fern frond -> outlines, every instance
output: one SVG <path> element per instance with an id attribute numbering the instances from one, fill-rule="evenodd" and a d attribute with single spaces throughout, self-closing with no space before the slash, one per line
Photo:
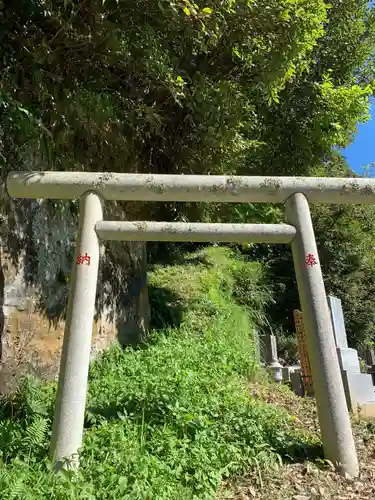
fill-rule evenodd
<path id="1" fill-rule="evenodd" d="M 44 444 L 49 424 L 47 420 L 41 417 L 36 417 L 31 424 L 27 427 L 25 435 L 23 441 L 23 447 L 32 448 L 36 448 L 41 446 Z"/>

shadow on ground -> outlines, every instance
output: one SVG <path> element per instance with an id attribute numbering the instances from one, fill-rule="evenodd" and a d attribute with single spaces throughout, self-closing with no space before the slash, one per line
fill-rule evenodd
<path id="1" fill-rule="evenodd" d="M 180 265 L 188 263 L 195 264 L 202 264 L 210 266 L 211 264 L 204 255 L 200 256 L 196 255 L 192 256 L 188 252 L 197 252 L 200 248 L 202 249 L 208 246 L 212 246 L 212 244 L 182 243 L 158 242 L 151 244 L 153 245 L 148 245 L 148 258 L 149 270 L 156 266 L 163 266 Z"/>
<path id="2" fill-rule="evenodd" d="M 172 290 L 168 288 L 149 285 L 148 294 L 149 292 L 149 300 L 151 313 L 150 324 L 151 329 L 160 330 L 169 327 L 178 327 L 180 326 L 185 308 L 182 299 Z"/>
<path id="3" fill-rule="evenodd" d="M 302 463 L 306 461 L 322 460 L 324 458 L 324 454 L 322 446 L 317 444 L 307 444 L 301 441 L 295 441 L 289 445 L 280 448 L 275 450 L 278 454 L 282 457 L 283 463 Z"/>

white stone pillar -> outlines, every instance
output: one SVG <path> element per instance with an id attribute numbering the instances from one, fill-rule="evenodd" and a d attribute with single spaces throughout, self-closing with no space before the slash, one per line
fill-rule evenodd
<path id="1" fill-rule="evenodd" d="M 95 224 L 103 219 L 102 199 L 95 193 L 89 192 L 83 195 L 81 199 L 79 224 L 77 237 L 75 258 L 72 269 L 65 331 L 64 336 L 57 394 L 50 450 L 51 459 L 55 462 L 55 468 L 78 466 L 78 450 L 82 444 L 83 430 L 93 325 L 100 253 L 100 245 L 95 230 Z"/>
<path id="2" fill-rule="evenodd" d="M 311 366 L 314 389 L 325 457 L 335 465 L 342 474 L 346 473 L 353 477 L 358 476 L 358 463 L 352 431 L 339 364 L 336 351 L 334 336 L 314 233 L 308 202 L 304 194 L 298 193 L 291 196 L 286 202 L 286 211 L 288 223 L 295 226 L 297 233 L 292 243 L 292 249 L 297 282 L 307 339 L 309 357 Z"/>

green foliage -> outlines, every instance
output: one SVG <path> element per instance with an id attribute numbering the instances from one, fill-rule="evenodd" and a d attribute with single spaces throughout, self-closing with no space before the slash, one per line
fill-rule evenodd
<path id="1" fill-rule="evenodd" d="M 371 86 L 364 87 L 354 84 L 347 86 L 335 86 L 332 80 L 329 76 L 325 76 L 322 83 L 318 84 L 320 95 L 320 105 L 314 118 L 315 121 L 314 128 L 322 127 L 330 133 L 322 137 L 328 142 L 325 146 L 325 150 L 329 151 L 333 146 L 338 147 L 346 147 L 350 138 L 356 134 L 356 126 L 358 122 L 366 122 L 369 118 L 368 110 L 369 106 L 369 97 L 372 92 Z"/>
<path id="2" fill-rule="evenodd" d="M 35 462 L 39 456 L 43 456 L 46 452 L 46 441 L 49 434 L 50 419 L 52 408 L 53 385 L 41 383 L 31 377 L 25 377 L 21 386 L 16 393 L 3 397 L 0 403 L 0 439 L 1 443 L 0 452 L 1 460 L 8 461 L 17 457 L 28 461 Z"/>
<path id="3" fill-rule="evenodd" d="M 323 22 L 327 19 L 324 0 L 238 1 L 200 3 L 143 0 L 136 5 L 130 1 L 85 2 L 78 5 L 49 2 L 45 5 L 25 0 L 15 4 L 4 5 L 1 38 L 5 71 L 1 80 L 2 107 L 10 110 L 11 121 L 1 121 L 2 132 L 9 142 L 2 144 L 3 160 L 13 169 L 16 157 L 30 165 L 43 159 L 48 160 L 50 168 L 70 169 L 78 167 L 92 170 L 103 169 L 134 171 L 140 167 L 155 171 L 236 171 L 244 162 L 247 150 L 257 144 L 253 137 L 257 128 L 256 101 L 260 99 L 270 103 L 278 100 L 278 93 L 286 83 L 309 67 L 313 50 L 323 33 Z M 33 156 L 21 148 L 35 137 L 40 139 L 39 145 L 33 144 Z M 21 113 L 22 122 L 13 120 Z"/>
<path id="4" fill-rule="evenodd" d="M 101 499 L 139 499 L 152 498 L 163 500 L 186 499 L 213 499 L 223 478 L 240 473 L 252 467 L 273 467 L 282 456 L 301 457 L 318 444 L 314 438 L 296 431 L 290 415 L 251 398 L 245 382 L 257 373 L 250 315 L 251 303 L 245 309 L 238 304 L 236 297 L 243 303 L 244 283 L 254 294 L 261 275 L 258 264 L 247 263 L 227 249 L 218 247 L 188 255 L 182 264 L 155 268 L 150 277 L 151 283 L 161 289 L 167 285 L 177 298 L 169 307 L 185 307 L 180 326 L 153 332 L 149 344 L 139 349 L 130 348 L 125 351 L 116 346 L 91 364 L 86 427 L 80 472 L 55 476 L 51 471 L 46 456 L 55 384 L 35 384 L 28 378 L 16 397 L 1 404 L 0 444 L 4 463 L 0 465 L 0 486 L 3 499 Z"/>
<path id="5" fill-rule="evenodd" d="M 342 299 L 346 325 L 351 345 L 356 346 L 360 343 L 366 343 L 375 338 L 375 313 L 373 309 L 373 299 L 375 290 L 374 273 L 375 266 L 374 253 L 375 209 L 371 206 L 329 206 L 314 210 L 314 224 L 319 244 L 319 251 L 327 292 L 333 294 Z"/>
<path id="6" fill-rule="evenodd" d="M 375 318 L 372 304 L 375 288 L 375 283 L 373 279 L 375 266 L 374 251 L 375 214 L 374 207 L 365 205 L 341 206 L 329 205 L 331 206 L 315 206 L 312 212 L 313 218 L 327 291 L 341 298 L 345 316 L 346 327 L 350 341 L 353 346 L 360 344 L 367 344 L 374 340 L 375 336 L 374 322 Z M 343 176 L 352 175 L 345 161 L 339 154 L 335 154 L 327 165 L 315 173 L 326 176 L 328 170 L 333 176 Z"/>
<path id="7" fill-rule="evenodd" d="M 324 32 L 313 52 L 313 63 L 306 72 L 296 78 L 280 93 L 279 102 L 268 108 L 259 102 L 258 114 L 262 116 L 262 124 L 257 138 L 265 145 L 258 149 L 249 159 L 259 173 L 279 175 L 311 175 L 312 170 L 330 156 L 332 148 L 345 146 L 352 141 L 356 132 L 354 124 L 366 121 L 368 115 L 369 99 L 373 93 L 374 71 L 373 58 L 375 43 L 374 35 L 375 29 L 374 7 L 369 6 L 368 0 L 332 0 L 327 11 L 327 21 L 324 25 Z"/>
<path id="8" fill-rule="evenodd" d="M 58 2 L 23 0 L 1 4 L 0 51 L 3 68 L 0 79 L 0 181 L 9 170 L 46 169 L 132 172 L 270 175 L 348 174 L 348 169 L 339 170 L 332 159 L 332 148 L 348 144 L 355 133 L 355 123 L 366 120 L 374 79 L 374 8 L 365 0 L 280 0 L 178 1 L 167 0 Z M 292 331 L 292 309 L 299 307 L 290 253 L 284 246 L 276 247 L 241 246 L 242 252 L 269 264 L 265 267 L 230 258 L 226 250 L 209 250 L 204 257 L 195 255 L 191 262 L 155 271 L 152 280 L 154 313 L 164 333 L 155 336 L 146 350 L 110 353 L 93 366 L 90 392 L 91 404 L 116 408 L 112 419 L 93 408 L 86 417 L 92 428 L 87 431 L 82 474 L 72 479 L 51 477 L 44 462 L 27 465 L 47 448 L 46 422 L 51 418 L 53 388 L 42 390 L 25 381 L 24 392 L 1 406 L 4 417 L 0 430 L 4 460 L 12 462 L 0 471 L 0 486 L 6 498 L 77 498 L 94 498 L 98 489 L 103 498 L 141 498 L 147 488 L 158 498 L 204 498 L 226 471 L 238 471 L 253 460 L 268 460 L 269 455 L 260 451 L 262 444 L 277 448 L 281 442 L 267 429 L 262 409 L 247 400 L 239 378 L 255 372 L 250 334 L 253 323 L 264 327 L 267 312 L 286 331 Z M 312 210 L 328 291 L 342 297 L 351 342 L 373 338 L 374 318 L 370 301 L 374 293 L 372 239 L 374 214 L 371 207 L 319 207 Z M 142 218 L 264 222 L 279 222 L 284 218 L 280 207 L 229 206 L 172 203 L 161 207 L 141 206 Z M 20 235 L 20 223 L 31 219 L 26 204 L 11 201 L 1 194 L 0 219 L 8 221 L 1 242 L 14 256 L 30 247 L 26 237 Z M 134 205 L 113 204 L 109 209 L 115 217 L 136 216 Z M 263 282 L 265 271 L 271 279 L 275 305 Z M 35 445 L 35 453 L 26 458 L 22 442 Z M 267 414 L 280 430 L 284 417 Z M 211 389 L 211 383 L 225 410 L 221 411 Z M 285 445 L 285 431 L 279 440 Z"/>
<path id="9" fill-rule="evenodd" d="M 161 317 L 168 318 L 174 309 L 186 310 L 189 318 L 189 329 L 193 327 L 199 330 L 203 325 L 209 326 L 217 311 L 217 305 L 221 304 L 226 308 L 232 308 L 234 304 L 228 304 L 228 297 L 236 302 L 238 311 L 242 311 L 241 316 L 243 316 L 245 310 L 253 322 L 260 327 L 266 320 L 264 312 L 267 305 L 273 302 L 272 296 L 269 291 L 265 278 L 266 270 L 260 263 L 247 261 L 241 257 L 240 253 L 225 247 L 208 247 L 203 251 L 191 255 L 180 268 L 177 264 L 171 269 L 158 268 L 148 283 L 152 286 L 156 283 L 164 283 L 163 289 L 170 289 L 177 298 L 174 302 L 168 302 L 159 312 Z M 181 281 L 181 274 L 185 274 L 185 265 L 189 270 L 185 279 Z M 238 307 L 245 306 L 244 310 Z M 153 300 L 152 304 L 157 305 Z"/>
<path id="10" fill-rule="evenodd" d="M 327 292 L 339 297 L 342 301 L 347 332 L 351 345 L 356 346 L 362 343 L 367 344 L 375 338 L 375 318 L 373 306 L 373 297 L 375 292 L 374 269 L 375 271 L 374 246 L 375 218 L 375 207 L 364 205 L 339 206 L 335 205 L 325 206 L 321 205 L 315 207 L 312 211 L 313 220 L 326 288 Z M 346 176 L 347 164 L 340 156 L 336 156 L 334 164 L 326 166 L 321 172 L 326 175 L 328 168 L 335 175 Z"/>

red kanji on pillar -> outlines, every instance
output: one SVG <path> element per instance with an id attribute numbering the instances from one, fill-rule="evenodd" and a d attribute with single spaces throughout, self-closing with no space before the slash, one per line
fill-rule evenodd
<path id="1" fill-rule="evenodd" d="M 87 251 L 85 254 L 86 255 L 78 255 L 77 260 L 77 264 L 80 265 L 85 263 L 86 261 L 88 266 L 89 264 L 90 266 L 90 256 L 87 255 Z"/>
<path id="2" fill-rule="evenodd" d="M 308 267 L 311 267 L 318 264 L 318 263 L 314 255 L 310 253 L 306 256 L 305 263 Z"/>

